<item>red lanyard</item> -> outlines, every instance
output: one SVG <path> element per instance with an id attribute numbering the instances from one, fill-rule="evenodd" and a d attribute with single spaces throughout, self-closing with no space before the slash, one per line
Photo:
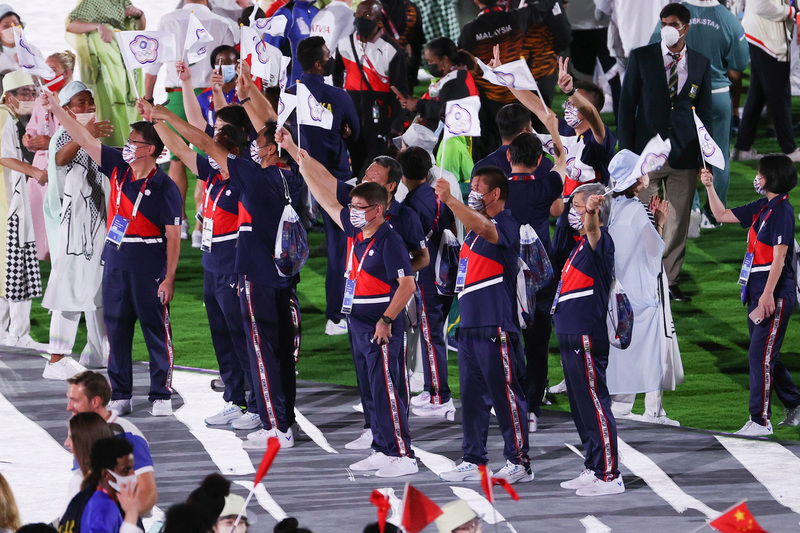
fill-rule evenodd
<path id="1" fill-rule="evenodd" d="M 757 231 L 753 228 L 761 215 L 767 207 L 766 203 L 754 217 L 751 226 L 751 230 L 748 234 L 748 253 L 752 254 L 754 253 L 758 235 L 766 224 L 773 211 L 780 203 L 788 198 L 788 194 L 784 194 L 776 204 L 768 210 L 766 215 L 759 228 Z M 750 236 L 754 234 L 753 238 Z"/>
<path id="2" fill-rule="evenodd" d="M 155 166 L 144 180 L 133 207 L 131 215 L 131 220 L 135 220 L 139 206 L 150 179 L 157 171 L 159 167 Z M 131 175 L 131 180 L 133 184 L 133 180 L 132 171 L 129 167 L 118 185 L 116 200 L 116 207 L 115 214 L 119 214 L 119 211 L 121 200 L 122 191 L 129 172 Z"/>
<path id="3" fill-rule="evenodd" d="M 384 18 L 385 18 L 389 25 L 395 40 L 399 42 L 400 36 L 400 35 L 395 26 L 383 8 L 381 10 Z"/>
<path id="4" fill-rule="evenodd" d="M 364 261 L 368 252 L 376 240 L 373 235 L 372 239 L 367 246 L 359 261 L 359 265 L 357 269 L 356 274 L 354 278 L 350 278 L 350 274 L 352 269 L 352 263 L 354 252 L 355 242 L 355 238 L 351 247 L 347 267 L 347 271 L 348 279 L 352 279 L 355 283 L 357 280 L 363 267 Z"/>
<path id="5" fill-rule="evenodd" d="M 206 217 L 207 207 L 211 191 L 217 180 L 217 176 L 216 175 L 206 187 L 206 191 L 204 203 L 203 208 L 203 216 Z M 218 202 L 222 194 L 227 186 L 228 182 L 226 181 L 222 186 L 215 198 L 214 202 L 212 207 L 211 216 L 206 218 L 213 218 L 214 213 L 216 209 Z"/>
<path id="6" fill-rule="evenodd" d="M 579 242 L 579 244 L 570 255 L 567 262 L 564 267 L 563 271 L 563 275 L 566 275 L 571 267 L 574 258 L 577 254 L 582 248 L 584 244 L 585 235 Z"/>
<path id="7" fill-rule="evenodd" d="M 536 177 L 532 174 L 527 174 L 523 175 L 514 175 L 509 177 L 508 180 L 511 181 L 535 181 Z"/>

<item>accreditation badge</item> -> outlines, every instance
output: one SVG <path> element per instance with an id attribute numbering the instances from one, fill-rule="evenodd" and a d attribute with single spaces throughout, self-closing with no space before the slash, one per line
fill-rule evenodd
<path id="1" fill-rule="evenodd" d="M 106 238 L 105 242 L 116 249 L 120 248 L 128 226 L 130 221 L 120 215 L 115 215 L 113 219 Z"/>

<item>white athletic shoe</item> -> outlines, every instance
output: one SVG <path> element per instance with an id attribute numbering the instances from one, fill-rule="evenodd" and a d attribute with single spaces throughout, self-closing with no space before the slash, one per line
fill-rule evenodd
<path id="1" fill-rule="evenodd" d="M 669 418 L 665 415 L 655 416 L 647 412 L 646 412 L 641 416 L 641 421 L 651 423 L 666 425 L 670 426 L 679 427 L 680 423 L 677 421 Z"/>
<path id="2" fill-rule="evenodd" d="M 748 419 L 748 422 L 739 430 L 734 433 L 735 435 L 746 436 L 768 436 L 773 434 L 773 430 L 771 422 L 768 420 L 766 425 L 763 426 Z"/>
<path id="3" fill-rule="evenodd" d="M 349 469 L 356 471 L 375 471 L 379 470 L 389 463 L 392 458 L 381 452 L 373 451 L 370 456 L 350 465 Z"/>
<path id="4" fill-rule="evenodd" d="M 183 219 L 181 225 L 181 240 L 187 240 L 189 237 L 189 228 L 188 219 Z"/>
<path id="5" fill-rule="evenodd" d="M 226 426 L 237 420 L 243 416 L 243 413 L 240 407 L 231 402 L 227 402 L 224 408 L 218 413 L 204 420 L 205 424 L 211 426 Z"/>
<path id="6" fill-rule="evenodd" d="M 423 407 L 430 403 L 431 396 L 428 391 L 423 391 L 422 393 L 411 398 L 410 403 L 412 407 Z"/>
<path id="7" fill-rule="evenodd" d="M 250 430 L 255 429 L 261 426 L 261 422 L 260 417 L 258 413 L 253 413 L 248 411 L 248 412 L 243 413 L 243 415 L 235 420 L 231 424 L 231 428 L 235 430 Z"/>
<path id="8" fill-rule="evenodd" d="M 596 477 L 591 482 L 589 485 L 576 489 L 576 495 L 589 497 L 620 494 L 624 492 L 625 488 L 621 475 L 615 479 L 605 482 Z"/>
<path id="9" fill-rule="evenodd" d="M 492 475 L 495 478 L 505 479 L 510 485 L 518 482 L 530 482 L 534 480 L 534 475 L 528 461 L 527 464 L 515 464 L 507 460 L 506 464 L 497 474 Z"/>
<path id="10" fill-rule="evenodd" d="M 720 224 L 715 224 L 709 219 L 707 214 L 704 211 L 701 216 L 700 229 L 713 229 L 717 228 Z"/>
<path id="11" fill-rule="evenodd" d="M 269 438 L 277 436 L 277 432 L 272 429 L 268 430 L 263 428 L 259 430 L 248 434 L 246 439 L 242 444 L 243 449 L 266 450 Z"/>
<path id="12" fill-rule="evenodd" d="M 342 335 L 347 334 L 348 330 L 347 321 L 344 319 L 342 319 L 337 322 L 331 321 L 333 320 L 328 320 L 325 327 L 325 334 L 331 336 Z"/>
<path id="13" fill-rule="evenodd" d="M 381 467 L 375 474 L 376 477 L 387 478 L 394 478 L 417 473 L 419 471 L 416 459 L 406 456 L 404 457 L 391 457 L 388 463 Z"/>
<path id="14" fill-rule="evenodd" d="M 64 381 L 86 370 L 87 369 L 69 357 L 63 357 L 62 359 L 54 363 L 47 362 L 42 375 L 43 378 L 53 380 L 60 380 Z"/>
<path id="15" fill-rule="evenodd" d="M 536 414 L 532 413 L 528 413 L 529 429 L 529 433 L 533 433 L 538 432 L 538 418 L 539 418 Z"/>
<path id="16" fill-rule="evenodd" d="M 191 247 L 197 249 L 201 248 L 202 244 L 202 232 L 199 230 L 193 230 L 191 237 Z"/>
<path id="17" fill-rule="evenodd" d="M 783 421 L 778 424 L 779 427 L 796 427 L 800 422 L 800 405 L 790 409 L 785 409 L 785 416 Z"/>
<path id="18" fill-rule="evenodd" d="M 20 337 L 16 337 L 9 335 L 6 339 L 6 345 L 24 349 L 29 349 L 45 353 L 49 351 L 49 343 L 41 343 L 34 340 L 28 333 Z"/>
<path id="19" fill-rule="evenodd" d="M 119 416 L 123 416 L 132 412 L 132 403 L 131 399 L 110 400 L 107 406 L 107 410 L 114 412 Z"/>
<path id="20" fill-rule="evenodd" d="M 292 428 L 288 427 L 287 432 L 282 432 L 278 429 L 275 430 L 276 436 L 280 443 L 281 448 L 291 448 L 295 446 L 295 441 Z"/>
<path id="21" fill-rule="evenodd" d="M 732 147 L 731 152 L 731 160 L 738 161 L 746 161 L 758 159 L 760 154 L 754 149 L 746 150 L 740 150 Z"/>
<path id="22" fill-rule="evenodd" d="M 360 436 L 354 440 L 347 443 L 345 446 L 346 449 L 355 450 L 363 450 L 370 449 L 373 441 L 373 436 L 371 428 L 367 428 L 362 431 Z"/>
<path id="23" fill-rule="evenodd" d="M 583 487 L 587 486 L 593 483 L 593 479 L 597 479 L 593 471 L 588 469 L 584 469 L 579 476 L 570 480 L 560 483 L 561 488 L 572 490 L 576 490 Z"/>
<path id="24" fill-rule="evenodd" d="M 158 399 L 153 401 L 151 410 L 150 415 L 160 417 L 163 416 L 169 416 L 173 414 L 173 411 L 171 399 Z"/>
<path id="25" fill-rule="evenodd" d="M 439 476 L 441 480 L 448 482 L 480 481 L 481 477 L 478 465 L 467 461 L 463 461 L 452 470 L 443 472 Z"/>
<path id="26" fill-rule="evenodd" d="M 413 414 L 422 418 L 444 418 L 454 422 L 456 409 L 455 409 L 452 398 L 443 404 L 438 405 L 430 403 L 421 407 L 412 407 L 411 411 Z"/>
<path id="27" fill-rule="evenodd" d="M 550 387 L 548 390 L 549 390 L 550 394 L 566 394 L 567 392 L 567 386 L 565 380 L 562 380 L 562 381 L 555 385 Z"/>
<path id="28" fill-rule="evenodd" d="M 687 239 L 696 239 L 700 237 L 700 227 L 702 215 L 699 209 L 694 209 L 690 212 L 688 232 Z"/>

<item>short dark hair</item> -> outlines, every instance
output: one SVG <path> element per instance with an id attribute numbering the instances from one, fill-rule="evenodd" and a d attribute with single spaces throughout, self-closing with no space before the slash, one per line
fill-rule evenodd
<path id="1" fill-rule="evenodd" d="M 531 112 L 521 104 L 517 103 L 512 103 L 504 106 L 497 112 L 496 121 L 501 138 L 505 142 L 509 142 L 531 125 Z"/>
<path id="2" fill-rule="evenodd" d="M 599 113 L 605 105 L 605 95 L 602 89 L 597 85 L 591 82 L 583 80 L 574 80 L 573 87 L 576 90 L 580 89 L 589 93 L 592 97 L 592 103 Z"/>
<path id="3" fill-rule="evenodd" d="M 235 47 L 228 45 L 221 45 L 213 49 L 210 56 L 210 62 L 213 68 L 216 68 L 217 61 L 217 57 L 220 53 L 227 52 L 232 52 L 235 56 L 237 61 L 240 57 L 239 51 Z"/>
<path id="4" fill-rule="evenodd" d="M 691 18 L 691 14 L 687 7 L 679 3 L 669 3 L 661 11 L 659 17 L 662 19 L 672 16 L 676 16 L 682 24 L 686 25 L 690 23 Z"/>
<path id="5" fill-rule="evenodd" d="M 480 176 L 488 186 L 490 192 L 496 188 L 500 188 L 500 201 L 506 202 L 508 195 L 508 180 L 504 172 L 499 168 L 495 166 L 486 166 L 478 169 L 473 176 L 473 180 Z"/>
<path id="6" fill-rule="evenodd" d="M 416 146 L 412 146 L 403 151 L 398 154 L 397 159 L 402 168 L 404 177 L 411 180 L 426 180 L 432 167 L 431 156 L 427 151 L 420 147 Z"/>
<path id="7" fill-rule="evenodd" d="M 762 156 L 758 163 L 758 171 L 765 179 L 765 189 L 770 192 L 777 194 L 785 194 L 792 190 L 797 184 L 797 173 L 796 168 L 792 160 L 786 154 L 770 154 Z"/>
<path id="8" fill-rule="evenodd" d="M 301 40 L 297 47 L 296 58 L 304 72 L 308 72 L 313 68 L 315 63 L 319 61 L 323 61 L 324 56 L 323 47 L 325 43 L 324 37 L 314 36 Z"/>
<path id="9" fill-rule="evenodd" d="M 526 167 L 532 168 L 537 166 L 541 157 L 543 152 L 541 140 L 536 134 L 526 132 L 520 134 L 511 141 L 508 149 L 510 156 L 511 165 L 522 165 Z"/>
<path id="10" fill-rule="evenodd" d="M 96 441 L 92 447 L 90 462 L 91 467 L 90 478 L 91 482 L 89 486 L 97 486 L 102 475 L 102 471 L 105 469 L 113 470 L 117 465 L 117 459 L 129 455 L 133 453 L 133 446 L 126 438 L 120 436 L 100 439 Z"/>
<path id="11" fill-rule="evenodd" d="M 146 121 L 139 121 L 129 125 L 131 129 L 140 134 L 145 142 L 152 145 L 155 149 L 152 157 L 159 158 L 164 149 L 164 145 L 156 131 L 153 123 Z"/>
<path id="12" fill-rule="evenodd" d="M 109 382 L 103 375 L 93 371 L 88 370 L 71 377 L 66 381 L 70 384 L 83 387 L 84 393 L 90 401 L 96 397 L 100 397 L 102 406 L 106 407 L 111 398 L 111 388 Z"/>
<path id="13" fill-rule="evenodd" d="M 237 156 L 245 153 L 245 149 L 247 141 L 246 135 L 244 131 L 230 124 L 225 124 L 215 136 L 215 142 L 224 148 L 229 152 Z"/>
<path id="14" fill-rule="evenodd" d="M 240 105 L 228 105 L 216 111 L 216 117 L 227 124 L 230 124 L 242 130 L 246 135 L 252 128 L 251 122 L 244 107 Z"/>
<path id="15" fill-rule="evenodd" d="M 241 23 L 245 26 L 249 26 L 250 20 L 249 20 L 253 11 L 254 7 L 252 5 L 243 9 L 240 19 Z M 256 12 L 255 19 L 261 19 L 266 18 L 265 12 L 259 7 Z"/>
<path id="16" fill-rule="evenodd" d="M 400 182 L 403 176 L 403 169 L 399 162 L 393 158 L 388 156 L 378 156 L 373 159 L 372 163 L 377 164 L 388 170 L 388 183 L 394 183 L 396 184 Z"/>
<path id="17" fill-rule="evenodd" d="M 274 119 L 270 119 L 265 122 L 264 128 L 258 131 L 259 135 L 263 130 L 263 135 L 267 143 L 263 146 L 273 145 L 278 146 L 275 140 L 275 136 L 277 127 L 277 123 Z"/>
<path id="18" fill-rule="evenodd" d="M 385 215 L 389 198 L 388 197 L 388 193 L 383 186 L 374 182 L 364 182 L 352 189 L 349 194 L 350 198 L 360 198 L 364 200 L 370 205 L 374 205 L 378 204 L 382 205 L 384 215 Z"/>

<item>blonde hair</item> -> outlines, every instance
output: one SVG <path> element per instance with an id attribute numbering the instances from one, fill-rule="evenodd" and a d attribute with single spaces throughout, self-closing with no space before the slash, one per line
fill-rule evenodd
<path id="1" fill-rule="evenodd" d="M 22 526 L 18 510 L 13 493 L 6 479 L 0 473 L 0 530 L 9 529 L 14 532 Z"/>
<path id="2" fill-rule="evenodd" d="M 52 53 L 48 58 L 48 59 L 52 58 L 59 63 L 64 71 L 74 71 L 75 67 L 76 60 L 76 56 L 72 51 L 66 50 L 67 51 Z"/>

